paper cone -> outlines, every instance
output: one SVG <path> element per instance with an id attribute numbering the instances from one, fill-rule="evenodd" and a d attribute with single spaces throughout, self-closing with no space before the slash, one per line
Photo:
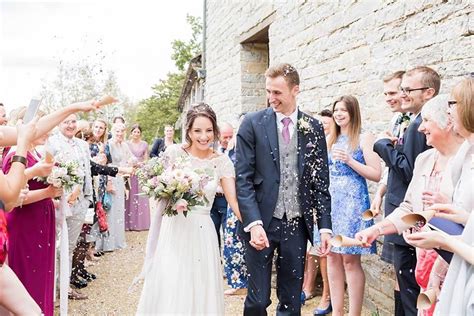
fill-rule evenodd
<path id="1" fill-rule="evenodd" d="M 362 220 L 367 221 L 371 220 L 372 219 L 376 216 L 372 210 L 369 209 L 365 211 L 362 214 Z"/>
<path id="2" fill-rule="evenodd" d="M 419 294 L 417 301 L 417 308 L 420 309 L 428 309 L 435 303 L 437 298 L 436 291 L 433 287 Z"/>
<path id="3" fill-rule="evenodd" d="M 413 213 L 403 216 L 402 219 L 406 224 L 412 226 L 416 226 L 420 228 L 424 226 L 427 222 L 429 222 L 436 212 L 435 210 L 428 210 L 430 211 L 425 211 L 418 213 Z"/>
<path id="4" fill-rule="evenodd" d="M 330 242 L 332 246 L 337 247 L 345 247 L 358 246 L 362 246 L 362 242 L 353 238 L 348 237 L 341 235 L 337 235 L 331 239 Z"/>
<path id="5" fill-rule="evenodd" d="M 100 108 L 100 107 L 117 102 L 118 100 L 111 96 L 104 96 L 102 99 L 95 103 L 96 107 Z"/>

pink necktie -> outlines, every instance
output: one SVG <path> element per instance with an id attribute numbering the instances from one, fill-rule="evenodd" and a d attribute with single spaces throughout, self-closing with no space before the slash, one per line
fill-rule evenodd
<path id="1" fill-rule="evenodd" d="M 281 120 L 283 124 L 282 137 L 286 145 L 287 143 L 287 146 L 290 142 L 290 138 L 289 125 L 292 121 L 291 118 L 287 117 L 286 117 Z"/>

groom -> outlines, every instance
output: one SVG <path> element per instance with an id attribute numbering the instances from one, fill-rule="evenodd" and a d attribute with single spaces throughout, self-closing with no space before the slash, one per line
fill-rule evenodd
<path id="1" fill-rule="evenodd" d="M 279 301 L 276 315 L 301 315 L 301 295 L 307 240 L 313 238 L 314 215 L 316 215 L 320 236 L 320 252 L 326 255 L 329 251 L 328 241 L 331 234 L 331 198 L 328 190 L 329 182 L 326 144 L 322 126 L 318 121 L 297 109 L 296 97 L 299 92 L 299 76 L 295 68 L 288 64 L 281 64 L 270 68 L 265 72 L 267 100 L 272 107 L 253 113 L 247 114 L 239 129 L 237 137 L 236 165 L 238 201 L 243 223 L 241 233 L 246 242 L 246 251 L 245 258 L 248 270 L 248 293 L 245 301 L 244 315 L 266 315 L 266 308 L 271 304 L 270 295 L 271 272 L 274 250 L 277 249 L 277 294 Z"/>

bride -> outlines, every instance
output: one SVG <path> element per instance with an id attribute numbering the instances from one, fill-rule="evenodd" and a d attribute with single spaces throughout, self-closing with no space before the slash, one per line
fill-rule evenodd
<path id="1" fill-rule="evenodd" d="M 211 145 L 218 138 L 219 132 L 214 112 L 208 104 L 200 103 L 194 106 L 187 112 L 186 131 L 186 144 L 180 144 L 169 146 L 165 153 L 172 161 L 183 158 L 189 160 L 194 167 L 213 170 L 213 177 L 204 189 L 209 203 L 204 206 L 193 206 L 186 217 L 181 213 L 173 217 L 163 216 L 159 233 L 158 241 L 153 241 L 155 233 L 150 231 L 147 244 L 147 256 L 149 263 L 145 259 L 144 272 L 145 281 L 136 315 L 224 315 L 223 279 L 216 232 L 210 216 L 210 211 L 218 184 L 222 185 L 227 201 L 240 220 L 236 196 L 234 167 L 228 156 L 217 154 Z M 161 215 L 157 214 L 152 225 L 157 226 Z"/>

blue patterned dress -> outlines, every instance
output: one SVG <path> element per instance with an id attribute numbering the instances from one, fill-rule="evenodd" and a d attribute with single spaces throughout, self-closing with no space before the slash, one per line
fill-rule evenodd
<path id="1" fill-rule="evenodd" d="M 247 288 L 247 269 L 244 258 L 245 249 L 244 244 L 238 233 L 239 229 L 238 226 L 239 222 L 236 216 L 230 207 L 227 209 L 227 214 L 224 231 L 224 247 L 223 251 L 224 261 L 224 269 L 228 284 L 232 289 Z M 235 150 L 230 150 L 229 155 L 231 160 L 235 165 Z"/>
<path id="2" fill-rule="evenodd" d="M 330 185 L 329 189 L 331 196 L 331 206 L 332 228 L 334 235 L 342 235 L 353 238 L 357 232 L 373 225 L 373 221 L 363 221 L 361 215 L 366 210 L 370 208 L 368 188 L 366 179 L 360 175 L 346 164 L 340 161 L 333 161 L 330 152 L 329 155 Z M 332 247 L 331 251 L 335 253 L 344 254 L 371 254 L 376 252 L 376 245 L 374 242 L 370 248 L 358 247 Z M 352 153 L 352 158 L 361 163 L 366 164 L 360 146 Z M 349 140 L 347 136 L 341 134 L 335 143 L 349 145 Z"/>

